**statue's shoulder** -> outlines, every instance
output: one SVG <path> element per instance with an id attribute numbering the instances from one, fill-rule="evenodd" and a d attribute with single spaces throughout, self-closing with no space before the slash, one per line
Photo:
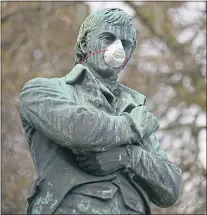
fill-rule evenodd
<path id="1" fill-rule="evenodd" d="M 49 78 L 41 77 L 38 77 L 31 79 L 25 83 L 27 84 L 25 85 L 49 85 L 54 84 L 52 85 L 58 84 L 58 79 L 62 79 L 60 78 Z"/>
<path id="2" fill-rule="evenodd" d="M 27 81 L 25 85 L 34 85 L 49 86 L 53 86 L 65 84 L 65 76 L 61 77 L 53 77 L 51 78 L 39 77 L 31 79 L 28 81 Z"/>
<path id="3" fill-rule="evenodd" d="M 41 89 L 41 92 L 48 91 L 48 92 L 56 90 L 57 92 L 72 93 L 73 91 L 73 89 L 71 85 L 66 84 L 65 77 L 65 76 L 61 77 L 55 77 L 51 78 L 39 77 L 31 79 L 25 83 L 25 84 L 22 89 L 22 93 L 23 92 L 26 90 L 35 91 L 33 90 Z"/>
<path id="4" fill-rule="evenodd" d="M 120 86 L 121 90 L 122 90 L 130 94 L 135 101 L 139 103 L 144 105 L 146 101 L 146 96 L 143 94 L 137 91 L 122 84 L 120 84 Z"/>

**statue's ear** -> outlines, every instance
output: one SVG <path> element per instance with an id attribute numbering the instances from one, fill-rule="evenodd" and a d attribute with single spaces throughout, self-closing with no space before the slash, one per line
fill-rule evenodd
<path id="1" fill-rule="evenodd" d="M 86 36 L 84 36 L 80 43 L 80 47 L 83 54 L 87 54 L 88 52 L 87 41 Z"/>

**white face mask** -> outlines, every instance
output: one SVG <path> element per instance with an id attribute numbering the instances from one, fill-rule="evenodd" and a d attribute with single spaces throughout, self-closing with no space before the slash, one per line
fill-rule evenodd
<path id="1" fill-rule="evenodd" d="M 126 56 L 125 51 L 120 40 L 117 40 L 109 46 L 108 47 L 106 52 L 105 50 L 104 57 L 105 61 L 110 67 L 114 67 L 115 68 L 121 66 L 121 65 L 125 60 Z"/>

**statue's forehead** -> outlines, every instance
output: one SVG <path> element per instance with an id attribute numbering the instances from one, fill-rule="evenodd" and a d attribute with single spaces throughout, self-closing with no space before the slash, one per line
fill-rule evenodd
<path id="1" fill-rule="evenodd" d="M 120 25 L 114 25 L 110 23 L 100 23 L 100 25 L 95 29 L 94 34 L 97 35 L 104 34 L 102 33 L 108 32 L 116 35 L 117 36 L 123 36 L 131 38 L 133 37 L 133 26 L 131 25 L 122 24 Z"/>

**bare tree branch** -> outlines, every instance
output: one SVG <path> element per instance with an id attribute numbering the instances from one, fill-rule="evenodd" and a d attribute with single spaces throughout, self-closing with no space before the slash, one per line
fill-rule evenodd
<path id="1" fill-rule="evenodd" d="M 1 19 L 2 22 L 9 18 L 9 17 L 17 14 L 18 13 L 24 12 L 30 10 L 37 10 L 42 9 L 40 4 L 34 5 L 28 4 L 30 5 L 18 7 L 13 7 L 9 9 L 3 13 L 2 12 Z"/>
<path id="2" fill-rule="evenodd" d="M 143 9 L 143 8 L 147 6 L 143 5 L 140 5 L 142 6 L 135 4 L 136 3 L 130 1 L 126 1 L 126 5 L 127 4 L 135 10 L 136 14 L 140 19 L 140 20 L 144 25 L 144 26 L 148 28 L 148 29 L 151 33 L 159 38 L 165 43 L 166 43 L 168 47 L 177 57 L 180 56 L 185 55 L 187 54 L 185 50 L 183 45 L 180 45 L 179 43 L 175 42 L 174 44 L 167 34 L 163 34 L 158 31 L 151 20 L 149 18 Z"/>

